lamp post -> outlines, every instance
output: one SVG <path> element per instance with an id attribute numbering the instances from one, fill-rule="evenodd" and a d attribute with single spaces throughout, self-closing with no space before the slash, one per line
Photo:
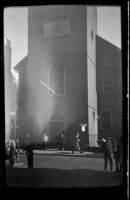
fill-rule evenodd
<path id="1" fill-rule="evenodd" d="M 84 137 L 85 129 L 87 126 L 87 124 L 83 123 L 82 123 L 78 125 L 82 126 L 81 127 L 82 136 L 81 137 L 81 151 L 83 154 L 84 147 L 83 149 L 84 145 Z"/>

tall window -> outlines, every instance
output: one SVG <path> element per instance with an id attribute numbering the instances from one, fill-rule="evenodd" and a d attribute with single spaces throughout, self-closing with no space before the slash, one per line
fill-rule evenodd
<path id="1" fill-rule="evenodd" d="M 101 129 L 111 129 L 112 127 L 112 113 L 110 111 L 106 110 L 105 110 L 101 112 L 100 117 L 100 121 Z"/>
<path id="2" fill-rule="evenodd" d="M 103 79 L 103 93 L 112 93 L 113 89 L 113 78 L 109 76 L 104 76 Z"/>
<path id="3" fill-rule="evenodd" d="M 56 95 L 61 96 L 59 95 L 64 95 L 65 91 L 65 72 L 64 68 L 60 65 L 54 65 L 50 68 L 49 75 L 49 84 L 51 88 L 55 91 L 55 96 Z M 54 95 L 53 93 L 50 94 L 53 94 Z"/>

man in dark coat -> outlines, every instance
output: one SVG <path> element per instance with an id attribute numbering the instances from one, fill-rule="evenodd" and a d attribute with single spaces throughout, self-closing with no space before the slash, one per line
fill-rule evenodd
<path id="1" fill-rule="evenodd" d="M 64 151 L 64 133 L 63 131 L 60 135 L 60 150 Z"/>
<path id="2" fill-rule="evenodd" d="M 15 141 L 12 139 L 10 146 L 9 156 L 9 160 L 10 166 L 14 166 L 15 158 Z"/>
<path id="3" fill-rule="evenodd" d="M 44 133 L 43 138 L 43 149 L 45 152 L 48 140 L 48 135 L 47 137 L 46 133 Z"/>
<path id="4" fill-rule="evenodd" d="M 33 168 L 33 147 L 30 137 L 29 133 L 25 144 L 25 147 L 26 153 L 28 164 L 28 168 Z"/>
<path id="5" fill-rule="evenodd" d="M 113 166 L 112 153 L 112 144 L 110 140 L 111 139 L 105 139 L 107 140 L 103 139 L 102 140 L 101 144 L 104 155 L 104 168 L 105 172 L 107 169 L 108 161 L 109 161 L 111 172 L 113 170 Z"/>
<path id="6" fill-rule="evenodd" d="M 116 167 L 115 172 L 119 172 L 119 170 L 122 170 L 122 166 L 121 162 L 122 158 L 121 153 L 122 155 L 122 149 L 121 140 L 118 138 L 114 138 L 113 147 L 113 153 L 115 161 L 115 165 Z"/>
<path id="7" fill-rule="evenodd" d="M 16 141 L 16 162 L 19 162 L 19 154 L 20 144 L 18 138 Z"/>

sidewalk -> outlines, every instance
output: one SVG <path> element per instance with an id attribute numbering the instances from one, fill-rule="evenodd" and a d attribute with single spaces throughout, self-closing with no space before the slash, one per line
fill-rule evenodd
<path id="1" fill-rule="evenodd" d="M 103 153 L 95 152 L 88 152 L 86 151 L 82 154 L 78 153 L 80 152 L 74 152 L 76 153 L 72 154 L 72 151 L 68 151 L 64 150 L 66 151 L 61 151 L 57 149 L 47 149 L 46 151 L 40 150 L 33 150 L 34 155 L 48 155 L 63 156 L 68 156 L 83 157 L 90 157 L 97 158 L 101 158 L 103 157 Z M 26 152 L 21 150 L 20 149 L 20 153 L 24 153 L 23 154 Z"/>

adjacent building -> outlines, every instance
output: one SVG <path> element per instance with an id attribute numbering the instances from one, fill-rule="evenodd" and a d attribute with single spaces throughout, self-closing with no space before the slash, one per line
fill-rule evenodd
<path id="1" fill-rule="evenodd" d="M 15 77 L 13 77 L 11 70 L 11 49 L 10 40 L 7 39 L 7 42 L 4 47 L 4 85 L 5 97 L 4 95 L 5 101 L 5 138 L 8 139 L 13 137 L 14 138 L 15 138 L 16 120 L 16 110 L 17 108 L 16 103 L 17 83 L 15 79 Z"/>
<path id="2" fill-rule="evenodd" d="M 98 112 L 99 118 L 98 122 L 99 131 L 98 136 L 99 134 L 99 138 L 112 136 L 121 137 L 122 135 L 122 107 L 123 109 L 122 100 L 122 60 L 121 49 L 112 44 L 99 36 L 97 36 L 97 43 L 96 47 L 97 57 L 96 61 L 97 67 L 97 83 L 98 105 Z"/>

